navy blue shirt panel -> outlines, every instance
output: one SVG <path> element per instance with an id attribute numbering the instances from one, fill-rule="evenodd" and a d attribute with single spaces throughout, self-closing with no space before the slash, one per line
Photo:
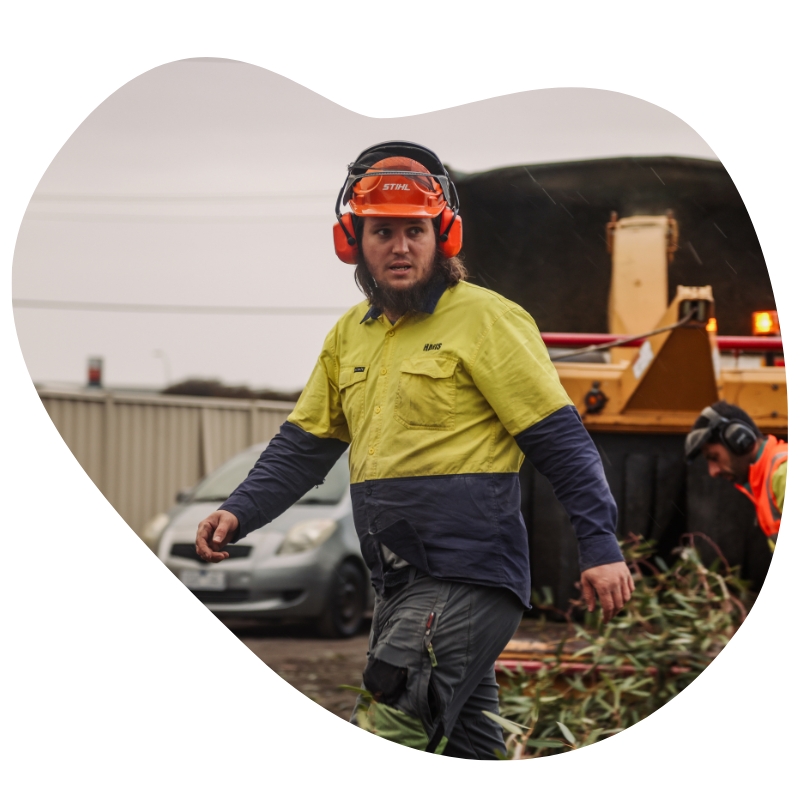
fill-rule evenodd
<path id="1" fill-rule="evenodd" d="M 617 507 L 609 488 L 598 451 L 584 425 L 576 408 L 572 405 L 563 407 L 515 437 L 519 447 L 540 473 L 549 480 L 559 501 L 568 513 L 578 540 L 580 570 L 624 560 L 616 538 Z"/>
<path id="2" fill-rule="evenodd" d="M 296 425 L 285 421 L 278 433 L 270 442 L 246 478 L 220 508 L 235 514 L 240 524 L 232 541 L 236 541 L 273 520 L 295 503 L 313 487 L 322 483 L 330 470 L 349 445 L 339 439 L 323 439 L 306 432 Z"/>

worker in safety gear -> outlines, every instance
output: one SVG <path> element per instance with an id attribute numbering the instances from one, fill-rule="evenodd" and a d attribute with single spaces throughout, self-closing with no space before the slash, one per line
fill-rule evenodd
<path id="1" fill-rule="evenodd" d="M 772 435 L 764 436 L 748 414 L 743 409 L 723 401 L 719 401 L 701 412 L 685 442 L 686 459 L 691 460 L 702 454 L 706 459 L 711 478 L 721 477 L 732 482 L 737 489 L 747 496 L 754 505 L 759 526 L 768 538 L 772 550 L 777 540 L 783 510 L 788 462 L 788 444 Z"/>
<path id="2" fill-rule="evenodd" d="M 363 683 L 368 695 L 358 701 L 351 721 L 380 736 L 418 749 L 463 758 L 492 759 L 505 750 L 501 727 L 483 713 L 499 711 L 494 662 L 516 630 L 531 593 L 527 534 L 520 512 L 519 468 L 525 454 L 549 481 L 571 517 L 577 535 L 583 594 L 591 611 L 598 599 L 607 620 L 622 609 L 634 586 L 615 537 L 617 515 L 597 451 L 560 382 L 533 319 L 522 308 L 495 293 L 467 282 L 460 251 L 462 230 L 457 191 L 440 159 L 427 148 L 407 142 L 386 142 L 367 149 L 351 164 L 337 201 L 333 243 L 340 259 L 355 266 L 355 279 L 367 299 L 344 314 L 326 337 L 319 359 L 293 412 L 264 452 L 248 477 L 221 507 L 198 526 L 198 555 L 210 563 L 227 557 L 225 546 L 271 521 L 321 480 L 348 446 L 354 519 L 377 596 Z"/>

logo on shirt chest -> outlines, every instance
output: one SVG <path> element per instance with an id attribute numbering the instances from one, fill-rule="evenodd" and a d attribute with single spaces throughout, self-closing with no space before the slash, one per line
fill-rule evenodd
<path id="1" fill-rule="evenodd" d="M 434 344 L 425 344 L 423 348 L 423 351 L 428 351 L 437 350 L 441 349 L 442 345 L 442 343 L 436 343 Z"/>

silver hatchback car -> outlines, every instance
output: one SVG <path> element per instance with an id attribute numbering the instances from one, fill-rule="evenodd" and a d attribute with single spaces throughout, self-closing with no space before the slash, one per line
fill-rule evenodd
<path id="1" fill-rule="evenodd" d="M 179 496 L 179 504 L 172 509 L 157 546 L 157 555 L 179 579 L 217 616 L 271 619 L 315 620 L 320 634 L 331 637 L 349 637 L 359 632 L 365 611 L 373 597 L 353 520 L 349 490 L 349 474 L 346 452 L 335 464 L 324 483 L 312 489 L 282 515 L 237 543 L 228 546 L 229 558 L 217 564 L 203 563 L 195 553 L 195 537 L 199 522 L 225 501 L 253 467 L 265 445 L 256 445 L 238 454 L 206 477 L 192 490 Z"/>

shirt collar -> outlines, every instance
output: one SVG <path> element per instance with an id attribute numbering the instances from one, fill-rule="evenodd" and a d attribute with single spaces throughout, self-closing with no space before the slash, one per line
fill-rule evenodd
<path id="1" fill-rule="evenodd" d="M 365 315 L 360 322 L 360 325 L 367 321 L 376 319 L 382 314 L 381 309 L 375 306 L 371 306 L 368 310 Z"/>
<path id="2" fill-rule="evenodd" d="M 767 442 L 767 438 L 766 435 L 762 440 L 758 452 L 754 461 L 750 466 L 751 469 L 761 458 L 764 452 Z M 748 476 L 743 484 L 739 484 L 752 493 L 751 483 L 749 475 L 750 470 L 748 470 Z"/>
<path id="3" fill-rule="evenodd" d="M 429 314 L 433 314 L 444 292 L 447 288 L 447 282 L 443 279 L 438 279 L 433 282 L 429 288 L 420 310 L 424 313 Z M 361 321 L 361 324 L 368 321 L 377 319 L 383 312 L 379 307 L 371 306 Z"/>

